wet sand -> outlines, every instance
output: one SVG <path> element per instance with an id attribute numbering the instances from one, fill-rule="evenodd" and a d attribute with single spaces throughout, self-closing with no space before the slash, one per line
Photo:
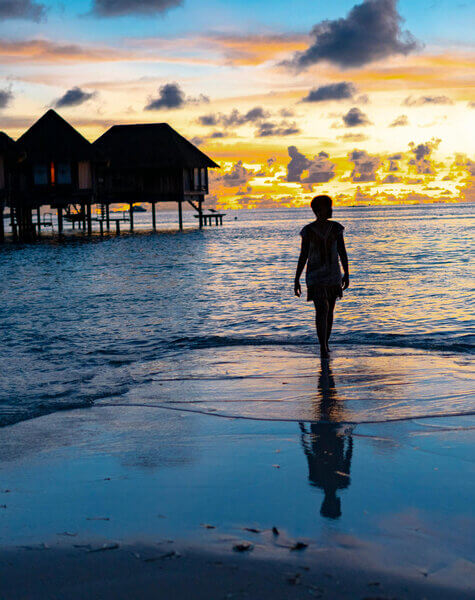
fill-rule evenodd
<path id="1" fill-rule="evenodd" d="M 69 411 L 45 416 L 0 430 L 2 457 L 0 468 L 0 597 L 4 600 L 24 599 L 129 598 L 470 598 L 475 584 L 473 528 L 474 473 L 471 449 L 475 420 L 467 416 L 338 427 L 333 424 L 255 421 L 152 408 L 111 406 Z M 242 553 L 233 548 L 243 542 L 253 546 Z"/>

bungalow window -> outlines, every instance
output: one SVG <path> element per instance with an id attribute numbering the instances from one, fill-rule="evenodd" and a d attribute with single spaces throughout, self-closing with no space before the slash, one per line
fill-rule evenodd
<path id="1" fill-rule="evenodd" d="M 206 168 L 202 168 L 201 171 L 201 188 L 202 190 L 206 190 L 207 182 L 207 177 Z"/>
<path id="2" fill-rule="evenodd" d="M 80 161 L 78 164 L 78 183 L 79 189 L 92 189 L 92 182 L 90 162 L 88 161 Z"/>
<path id="3" fill-rule="evenodd" d="M 33 170 L 33 177 L 35 185 L 48 185 L 48 169 L 46 165 L 42 164 L 35 164 Z"/>
<path id="4" fill-rule="evenodd" d="M 194 190 L 198 190 L 200 187 L 200 169 L 198 168 L 194 168 L 193 173 L 194 171 L 194 184 L 193 188 Z"/>
<path id="5" fill-rule="evenodd" d="M 58 185 L 64 185 L 71 184 L 71 167 L 69 163 L 58 163 L 56 169 L 56 180 Z"/>

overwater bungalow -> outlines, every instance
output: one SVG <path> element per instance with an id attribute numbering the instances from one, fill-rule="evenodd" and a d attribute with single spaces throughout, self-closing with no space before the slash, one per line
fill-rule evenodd
<path id="1" fill-rule="evenodd" d="M 48 206 L 57 210 L 59 234 L 63 229 L 63 219 L 92 233 L 92 221 L 98 221 L 102 233 L 105 224 L 109 231 L 111 221 L 116 221 L 116 232 L 120 232 L 120 221 L 128 220 L 132 231 L 134 226 L 134 203 L 152 203 L 152 228 L 156 229 L 156 202 L 177 202 L 179 227 L 183 228 L 182 204 L 187 202 L 196 209 L 200 227 L 207 223 L 202 206 L 208 190 L 208 168 L 215 168 L 219 166 L 166 123 L 113 126 L 92 144 L 51 108 L 15 142 L 5 134 L 0 134 L 0 206 L 2 210 L 6 204 L 10 205 L 12 234 L 22 240 L 27 240 L 39 235 L 45 222 L 41 220 L 41 206 Z M 128 215 L 122 217 L 110 216 L 110 204 L 128 204 Z M 101 205 L 98 215 L 92 216 L 92 204 Z M 32 217 L 36 210 L 36 221 Z"/>
<path id="2" fill-rule="evenodd" d="M 93 148 L 102 160 L 98 160 L 96 169 L 97 183 L 96 187 L 97 201 L 104 206 L 108 215 L 110 203 L 129 204 L 131 227 L 133 227 L 133 202 L 147 202 L 152 204 L 152 217 L 154 230 L 156 226 L 155 202 L 176 202 L 178 206 L 179 228 L 183 228 L 182 204 L 187 201 L 198 212 L 200 228 L 203 224 L 202 204 L 208 191 L 208 168 L 215 168 L 219 166 L 165 122 L 155 124 L 117 125 L 112 127 L 93 143 Z"/>
<path id="3" fill-rule="evenodd" d="M 12 206 L 20 222 L 20 214 L 24 216 L 23 228 L 32 229 L 32 211 L 37 210 L 37 234 L 40 229 L 40 206 L 47 205 L 58 210 L 58 227 L 60 234 L 63 227 L 63 216 L 73 221 L 81 221 L 85 224 L 86 212 L 90 212 L 93 199 L 93 151 L 91 143 L 51 108 L 15 142 L 21 157 L 17 165 L 16 187 Z M 28 231 L 23 231 L 19 221 L 19 231 L 20 237 L 28 236 Z"/>

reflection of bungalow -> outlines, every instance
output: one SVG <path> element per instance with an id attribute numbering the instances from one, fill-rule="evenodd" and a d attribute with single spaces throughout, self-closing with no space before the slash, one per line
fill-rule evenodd
<path id="1" fill-rule="evenodd" d="M 58 209 L 58 227 L 61 232 L 62 226 L 63 209 L 67 209 L 67 214 L 75 213 L 85 215 L 85 206 L 90 206 L 93 188 L 92 167 L 92 145 L 83 136 L 53 110 L 49 110 L 17 140 L 17 147 L 22 156 L 18 169 L 17 189 L 15 195 L 15 206 L 20 211 L 24 209 L 31 215 L 31 209 L 38 209 L 44 204 Z"/>
<path id="2" fill-rule="evenodd" d="M 97 201 L 107 206 L 112 203 L 126 203 L 130 205 L 131 226 L 133 217 L 132 204 L 136 202 L 152 202 L 153 225 L 155 229 L 155 202 L 178 202 L 180 230 L 183 226 L 182 215 L 182 203 L 187 200 L 199 213 L 201 218 L 203 200 L 208 191 L 208 169 L 219 166 L 166 123 L 157 124 L 117 125 L 112 127 L 92 144 L 101 160 L 97 167 Z"/>
<path id="3" fill-rule="evenodd" d="M 4 208 L 9 202 L 13 182 L 12 180 L 14 163 L 16 156 L 15 143 L 9 136 L 2 132 L 0 132 L 0 241 L 3 241 L 4 237 Z"/>

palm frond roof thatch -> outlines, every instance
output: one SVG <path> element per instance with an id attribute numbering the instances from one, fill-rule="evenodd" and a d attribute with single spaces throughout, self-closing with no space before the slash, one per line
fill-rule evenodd
<path id="1" fill-rule="evenodd" d="M 9 137 L 6 133 L 0 131 L 0 153 L 4 153 L 9 152 L 15 149 L 15 143 L 13 139 Z"/>
<path id="2" fill-rule="evenodd" d="M 182 136 L 166 123 L 149 124 L 114 125 L 93 143 L 93 147 L 103 158 L 109 162 L 111 167 L 132 168 L 136 167 L 151 168 L 199 168 L 203 167 L 220 168 L 217 164 L 190 142 Z"/>
<path id="3" fill-rule="evenodd" d="M 26 154 L 27 160 L 40 160 L 44 161 L 63 160 L 86 160 L 92 158 L 92 144 L 85 138 L 71 125 L 51 108 L 27 130 L 17 141 L 17 147 Z"/>

